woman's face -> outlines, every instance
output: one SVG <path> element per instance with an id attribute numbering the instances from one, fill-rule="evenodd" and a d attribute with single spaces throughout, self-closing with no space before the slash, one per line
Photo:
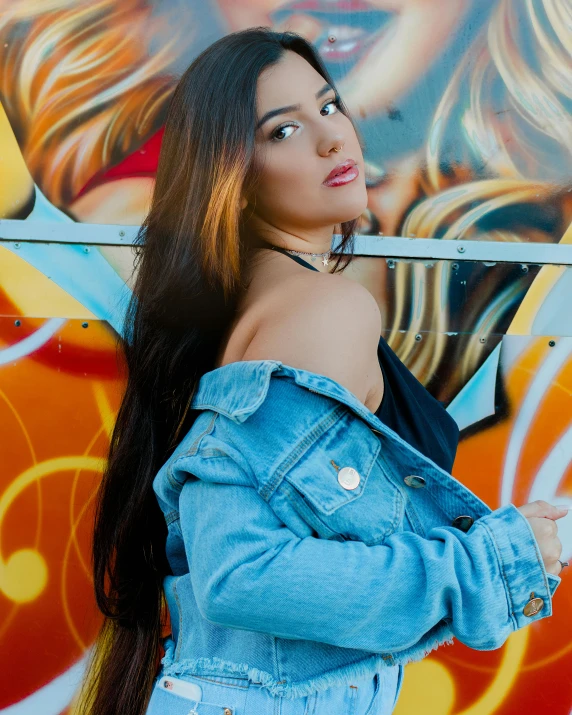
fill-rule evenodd
<path id="1" fill-rule="evenodd" d="M 261 72 L 257 87 L 257 109 L 258 127 L 256 131 L 255 163 L 260 172 L 260 180 L 253 196 L 248 196 L 249 205 L 246 211 L 253 219 L 278 229 L 299 235 L 321 229 L 330 232 L 335 225 L 359 217 L 367 206 L 367 197 L 363 157 L 359 141 L 350 119 L 338 109 L 335 92 L 307 61 L 292 51 L 286 51 L 281 61 Z M 355 161 L 355 168 L 347 172 L 344 178 L 332 186 L 323 183 L 336 166 L 349 160 Z"/>

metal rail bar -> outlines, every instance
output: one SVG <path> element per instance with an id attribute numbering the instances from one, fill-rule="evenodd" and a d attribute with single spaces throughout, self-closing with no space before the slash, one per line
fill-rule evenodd
<path id="1" fill-rule="evenodd" d="M 481 261 L 507 263 L 572 265 L 572 245 L 530 242 L 510 242 L 455 240 L 445 240 L 422 238 L 384 237 L 358 234 L 355 241 L 355 254 L 360 255 L 404 259 L 427 260 Z M 71 222 L 13 220 L 3 218 L 0 222 L 0 242 L 10 242 L 16 249 L 19 243 L 30 242 L 87 245 L 97 245 L 132 246 L 139 227 L 131 225 L 94 224 Z M 332 246 L 335 251 L 338 241 L 334 241 Z"/>

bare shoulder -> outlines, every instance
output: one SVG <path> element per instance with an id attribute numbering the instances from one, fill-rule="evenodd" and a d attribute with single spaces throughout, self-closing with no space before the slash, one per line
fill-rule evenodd
<path id="1" fill-rule="evenodd" d="M 242 359 L 247 360 L 274 359 L 288 365 L 327 376 L 342 384 L 365 403 L 374 383 L 382 381 L 377 354 L 377 349 L 382 328 L 380 311 L 375 299 L 365 287 L 341 275 L 319 274 L 313 273 L 296 276 L 284 282 L 262 314 L 257 330 Z"/>

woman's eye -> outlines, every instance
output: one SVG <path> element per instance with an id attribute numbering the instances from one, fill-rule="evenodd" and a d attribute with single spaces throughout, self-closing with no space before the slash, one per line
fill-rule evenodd
<path id="1" fill-rule="evenodd" d="M 272 141 L 279 142 L 283 141 L 288 137 L 282 137 L 278 135 L 291 127 L 295 127 L 297 125 L 290 123 L 292 124 L 282 124 L 274 130 L 270 136 Z M 290 134 L 287 136 L 291 136 Z"/>
<path id="2" fill-rule="evenodd" d="M 281 142 L 291 136 L 294 132 L 289 133 L 285 136 L 279 136 L 285 131 L 291 127 L 295 129 L 298 125 L 294 122 L 288 122 L 281 125 L 274 130 L 270 136 L 271 141 Z M 339 99 L 337 96 L 335 99 L 331 99 L 327 102 L 324 105 L 320 111 L 322 111 L 331 104 L 336 108 L 336 113 L 340 108 Z M 331 114 L 335 114 L 335 112 L 330 112 L 329 114 L 321 115 L 327 117 Z"/>
<path id="3" fill-rule="evenodd" d="M 339 101 L 336 97 L 336 99 L 330 99 L 330 101 L 325 103 L 322 109 L 324 109 L 330 106 L 331 103 L 336 108 L 336 112 L 338 111 L 340 107 Z M 335 112 L 331 112 L 332 115 Z"/>

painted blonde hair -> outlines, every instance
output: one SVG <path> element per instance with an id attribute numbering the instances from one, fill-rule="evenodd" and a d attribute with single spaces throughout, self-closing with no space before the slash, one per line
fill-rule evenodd
<path id="1" fill-rule="evenodd" d="M 401 235 L 452 240 L 527 241 L 558 242 L 569 224 L 572 209 L 568 183 L 572 143 L 572 119 L 565 104 L 572 98 L 572 26 L 563 3 L 553 0 L 501 0 L 456 69 L 433 117 L 425 149 L 426 168 L 420 180 L 426 198 L 414 208 L 403 223 Z M 451 283 L 451 262 L 440 261 L 430 268 L 420 262 L 396 264 L 395 303 L 388 340 L 420 380 L 426 384 L 435 374 L 443 360 L 447 346 L 447 332 L 451 330 L 449 291 Z M 441 399 L 450 399 L 472 375 L 488 350 L 486 342 L 526 289 L 530 278 L 523 274 L 523 279 L 486 286 L 487 280 L 472 296 L 471 311 L 464 319 L 452 362 L 453 368 L 443 382 Z M 513 230 L 481 227 L 496 211 L 521 204 L 540 205 L 549 203 L 559 217 L 557 234 L 534 227 Z M 399 332 L 407 304 L 414 304 L 406 333 Z M 423 329 L 422 346 L 416 344 L 415 335 Z M 448 153 L 454 141 L 455 159 Z M 454 170 L 445 176 L 443 165 Z"/>
<path id="2" fill-rule="evenodd" d="M 162 19 L 152 16 L 149 3 L 138 0 L 0 0 L 0 46 L 5 47 L 0 68 L 0 93 L 4 107 L 19 141 L 22 154 L 35 181 L 53 204 L 63 206 L 69 204 L 90 178 L 126 156 L 161 125 L 165 105 L 174 88 L 176 78 L 169 69 L 193 37 L 192 18 L 187 15 L 172 23 L 167 15 Z M 150 56 L 142 39 L 151 33 L 161 33 L 166 39 L 156 53 Z"/>

